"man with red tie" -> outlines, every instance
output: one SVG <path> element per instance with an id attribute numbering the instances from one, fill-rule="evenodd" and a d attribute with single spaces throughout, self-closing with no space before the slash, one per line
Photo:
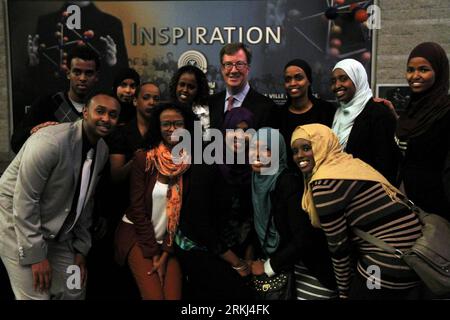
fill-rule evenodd
<path id="1" fill-rule="evenodd" d="M 224 46 L 220 51 L 221 67 L 221 72 L 226 86 L 226 90 L 213 95 L 209 99 L 211 126 L 213 128 L 221 129 L 225 112 L 233 108 L 244 107 L 252 111 L 255 117 L 255 129 L 265 126 L 277 127 L 277 123 L 273 121 L 277 106 L 271 99 L 259 93 L 250 87 L 248 80 L 252 55 L 249 48 L 242 43 L 232 43 Z"/>

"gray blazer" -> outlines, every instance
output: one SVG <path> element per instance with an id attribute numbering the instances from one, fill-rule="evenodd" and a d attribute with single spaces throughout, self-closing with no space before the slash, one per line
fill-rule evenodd
<path id="1" fill-rule="evenodd" d="M 47 258 L 47 241 L 55 239 L 71 209 L 74 196 L 80 174 L 82 150 L 82 120 L 71 123 L 66 123 L 43 128 L 29 138 L 4 173 L 0 179 L 0 255 L 18 258 L 21 265 L 27 265 L 39 262 Z M 73 249 L 86 256 L 91 246 L 91 237 L 89 229 L 92 222 L 93 194 L 101 171 L 108 158 L 108 147 L 101 138 L 97 144 L 95 160 L 92 176 L 83 210 L 80 216 L 71 232 L 71 242 Z"/>

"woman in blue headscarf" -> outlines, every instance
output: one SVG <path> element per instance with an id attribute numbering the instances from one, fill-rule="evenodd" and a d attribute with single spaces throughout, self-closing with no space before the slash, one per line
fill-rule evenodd
<path id="1" fill-rule="evenodd" d="M 292 271 L 295 264 L 296 292 L 297 299 L 327 299 L 335 297 L 335 285 L 332 266 L 325 237 L 322 231 L 311 226 L 308 215 L 300 207 L 302 195 L 299 177 L 288 169 L 286 145 L 282 135 L 277 130 L 270 128 L 260 128 L 252 139 L 250 146 L 250 162 L 252 170 L 252 199 L 254 214 L 254 224 L 257 237 L 255 245 L 255 256 L 259 258 L 251 263 L 252 274 L 257 275 L 265 274 L 271 277 L 283 271 Z"/>

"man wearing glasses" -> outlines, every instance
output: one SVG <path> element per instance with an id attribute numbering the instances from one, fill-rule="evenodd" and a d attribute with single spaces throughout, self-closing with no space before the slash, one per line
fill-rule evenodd
<path id="1" fill-rule="evenodd" d="M 272 100 L 251 88 L 248 82 L 248 78 L 252 56 L 249 48 L 242 43 L 232 43 L 224 46 L 220 51 L 221 67 L 221 72 L 226 86 L 226 90 L 212 95 L 209 100 L 211 128 L 221 129 L 223 122 L 225 113 L 233 108 L 244 107 L 250 110 L 254 114 L 255 120 L 255 129 L 265 126 L 277 126 L 273 122 L 276 105 Z"/>

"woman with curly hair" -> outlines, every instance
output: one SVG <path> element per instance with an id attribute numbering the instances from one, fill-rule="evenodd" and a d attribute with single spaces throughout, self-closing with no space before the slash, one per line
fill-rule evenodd
<path id="1" fill-rule="evenodd" d="M 149 150 L 136 152 L 135 159 L 132 164 L 130 182 L 130 205 L 118 227 L 115 241 L 116 259 L 121 265 L 128 263 L 144 300 L 177 300 L 181 298 L 182 277 L 179 263 L 172 253 L 175 233 L 178 226 L 183 197 L 187 191 L 187 173 L 190 167 L 190 157 L 184 149 L 180 150 L 178 161 L 174 161 L 172 149 L 178 144 L 178 139 L 174 139 L 174 130 L 179 129 L 192 130 L 193 122 L 193 117 L 187 109 L 175 102 L 155 106 L 152 116 L 148 137 L 148 145 L 153 147 Z"/>
<path id="2" fill-rule="evenodd" d="M 169 86 L 170 98 L 181 103 L 191 106 L 194 113 L 200 121 L 202 126 L 203 137 L 205 138 L 207 134 L 207 130 L 210 126 L 209 108 L 207 104 L 207 100 L 209 95 L 209 88 L 206 76 L 199 68 L 191 65 L 187 65 L 178 69 L 172 78 Z"/>

